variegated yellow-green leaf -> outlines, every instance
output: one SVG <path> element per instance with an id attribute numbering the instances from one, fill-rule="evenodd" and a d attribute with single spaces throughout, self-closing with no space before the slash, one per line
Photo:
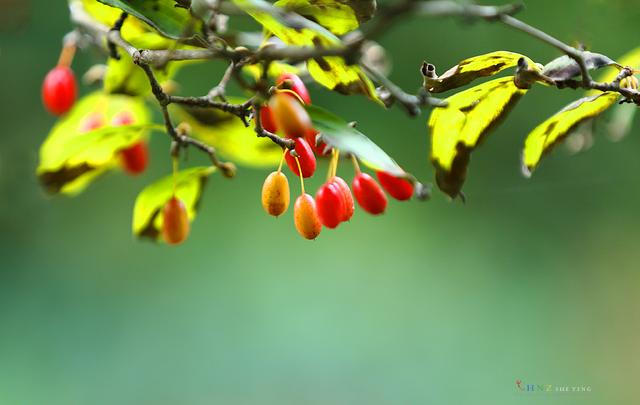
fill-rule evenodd
<path id="1" fill-rule="evenodd" d="M 369 20 L 375 12 L 376 8 L 376 4 L 375 0 L 278 0 L 275 5 L 297 13 L 310 20 L 314 21 L 336 35 L 343 35 L 358 28 L 360 24 Z"/>
<path id="2" fill-rule="evenodd" d="M 431 93 L 439 93 L 466 85 L 479 78 L 494 75 L 508 68 L 517 66 L 519 58 L 525 58 L 530 67 L 536 64 L 530 59 L 523 55 L 507 51 L 496 51 L 490 53 L 468 58 L 460 62 L 438 77 L 430 77 L 431 72 L 428 71 L 428 65 L 423 65 L 422 72 L 424 76 L 424 85 Z"/>
<path id="3" fill-rule="evenodd" d="M 502 120 L 526 91 L 515 86 L 512 77 L 505 77 L 484 83 L 454 95 L 446 99 L 448 106 L 434 109 L 430 117 L 428 124 L 431 134 L 431 160 L 436 170 L 436 180 L 440 189 L 453 198 L 458 196 L 465 180 L 471 152 L 480 145 L 488 132 Z"/>
<path id="4" fill-rule="evenodd" d="M 288 45 L 316 47 L 334 47 L 342 45 L 342 41 L 333 34 L 321 26 L 299 16 L 288 16 L 287 20 L 272 12 L 273 7 L 268 3 L 262 0 L 234 0 L 234 3 L 281 40 Z M 320 57 L 307 62 L 307 69 L 315 81 L 328 88 L 344 94 L 362 93 L 379 102 L 372 82 L 359 67 L 354 65 L 350 66 L 340 57 Z"/>
<path id="5" fill-rule="evenodd" d="M 120 59 L 109 58 L 103 84 L 104 92 L 115 94 L 125 94 L 133 96 L 142 95 L 151 92 L 151 88 L 147 77 L 143 70 L 138 66 L 134 64 L 130 56 L 124 53 L 120 55 Z"/>
<path id="6" fill-rule="evenodd" d="M 139 49 L 165 49 L 170 47 L 176 42 L 158 34 L 154 29 L 144 22 L 133 16 L 129 16 L 125 21 L 122 27 L 121 31 L 123 38 Z M 92 18 L 96 21 L 110 27 L 114 25 L 122 13 L 120 9 L 103 4 L 96 0 L 70 0 L 70 7 L 81 7 Z"/>
<path id="7" fill-rule="evenodd" d="M 201 23 L 193 19 L 188 9 L 177 6 L 176 2 L 172 0 L 97 0 L 102 3 L 116 8 L 138 18 L 151 26 L 167 37 L 175 39 L 186 38 L 192 37 L 194 33 L 198 32 Z"/>
<path id="8" fill-rule="evenodd" d="M 526 138 L 523 154 L 523 169 L 526 175 L 530 175 L 532 171 L 536 168 L 543 156 L 551 151 L 553 147 L 565 139 L 568 134 L 578 125 L 588 119 L 596 117 L 613 104 L 619 98 L 619 94 L 615 92 L 606 92 L 595 95 L 586 97 L 575 102 L 569 105 L 534 129 Z"/>
<path id="9" fill-rule="evenodd" d="M 142 99 L 118 95 L 106 95 L 98 91 L 81 99 L 67 115 L 63 116 L 53 128 L 40 149 L 37 174 L 43 186 L 48 192 L 72 195 L 79 193 L 99 175 L 119 165 L 119 151 L 144 138 L 149 127 L 150 115 Z M 130 115 L 132 121 L 131 125 L 112 127 L 111 122 L 114 117 L 124 112 Z"/>
<path id="10" fill-rule="evenodd" d="M 311 105 L 305 106 L 312 120 L 314 128 L 320 133 L 321 140 L 329 146 L 337 149 L 341 152 L 355 155 L 359 159 L 370 168 L 387 172 L 397 177 L 405 177 L 409 175 L 383 150 L 366 136 L 356 129 L 349 125 L 346 121 L 323 109 L 317 106 Z"/>
<path id="11" fill-rule="evenodd" d="M 270 62 L 267 74 L 271 78 L 276 78 L 285 73 L 291 73 L 299 75 L 301 70 L 299 67 L 282 62 L 275 61 L 271 63 Z M 247 74 L 251 76 L 254 80 L 258 80 L 262 76 L 263 70 L 263 64 L 252 64 L 243 66 L 242 71 Z"/>
<path id="12" fill-rule="evenodd" d="M 619 99 L 619 94 L 614 92 L 607 92 L 603 93 L 595 90 L 587 91 L 587 96 L 571 104 L 541 124 L 527 136 L 523 152 L 523 171 L 526 176 L 530 176 L 533 171 L 539 164 L 541 159 L 547 154 L 558 144 L 564 141 L 575 128 L 583 122 L 597 117 L 616 103 Z M 619 64 L 607 62 L 608 58 L 604 57 L 596 57 L 602 66 L 628 66 L 635 67 L 640 65 L 640 48 L 636 48 L 623 56 L 619 60 Z M 617 114 L 615 119 L 619 124 L 612 136 L 618 139 L 624 135 L 624 131 L 629 128 L 629 124 L 633 119 L 636 108 L 629 108 L 623 113 Z M 599 77 L 600 82 L 612 82 L 619 73 L 619 68 L 610 68 Z"/>
<path id="13" fill-rule="evenodd" d="M 133 215 L 132 229 L 135 236 L 139 238 L 146 238 L 156 241 L 161 241 L 163 219 L 161 213 L 164 206 L 174 195 L 183 202 L 187 210 L 189 221 L 192 222 L 196 216 L 205 183 L 211 173 L 215 172 L 215 167 L 195 167 L 179 171 L 175 175 L 170 175 L 161 179 L 146 187 L 138 196 L 135 203 Z"/>
<path id="14" fill-rule="evenodd" d="M 619 64 L 624 67 L 625 66 L 629 66 L 633 68 L 637 68 L 640 67 L 640 48 L 636 48 L 619 58 Z M 614 80 L 620 71 L 619 69 L 609 68 L 603 74 L 598 77 L 599 82 L 610 82 Z M 592 91 L 592 95 L 598 92 L 596 91 Z"/>
<path id="15" fill-rule="evenodd" d="M 233 115 L 219 110 L 185 106 L 177 106 L 171 105 L 171 111 L 177 122 L 186 122 L 191 126 L 192 136 L 205 142 L 214 147 L 221 156 L 238 164 L 250 167 L 273 167 L 279 162 L 282 156 L 282 148 L 266 138 L 258 138 L 252 126 L 246 127 L 240 119 Z M 228 102 L 242 102 L 237 99 L 229 98 Z"/>
<path id="16" fill-rule="evenodd" d="M 144 71 L 138 66 L 134 64 L 132 58 L 127 54 L 121 51 L 119 59 L 109 58 L 103 84 L 104 92 L 116 94 L 124 94 L 134 96 L 149 94 L 151 93 L 151 87 L 148 79 Z M 156 79 L 162 84 L 171 79 L 176 75 L 180 68 L 188 64 L 197 63 L 194 61 L 174 61 L 161 68 L 153 69 Z"/>
<path id="17" fill-rule="evenodd" d="M 612 116 L 611 121 L 607 123 L 608 134 L 612 140 L 619 140 L 626 136 L 630 130 L 635 116 L 637 112 L 637 108 L 627 105 L 617 107 Z M 619 64 L 624 67 L 627 66 L 634 68 L 640 67 L 640 48 L 636 48 L 619 58 Z M 601 82 L 610 82 L 614 80 L 619 73 L 619 69 L 609 68 L 597 78 Z M 589 95 L 601 94 L 599 91 L 593 90 L 586 93 Z M 612 106 L 616 101 L 614 99 Z"/>

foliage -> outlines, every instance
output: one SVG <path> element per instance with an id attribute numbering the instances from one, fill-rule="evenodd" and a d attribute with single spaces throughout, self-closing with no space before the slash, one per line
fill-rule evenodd
<path id="1" fill-rule="evenodd" d="M 362 94 L 377 103 L 381 111 L 397 103 L 412 115 L 420 115 L 424 107 L 432 107 L 428 121 L 431 144 L 430 156 L 438 187 L 451 198 L 462 196 L 472 154 L 486 140 L 489 132 L 505 120 L 520 98 L 539 85 L 586 90 L 586 94 L 534 128 L 525 140 L 522 155 L 524 172 L 529 176 L 545 157 L 575 130 L 617 104 L 640 104 L 635 67 L 640 65 L 640 48 L 615 61 L 604 54 L 573 48 L 512 17 L 518 6 L 461 6 L 453 1 L 431 2 L 398 1 L 378 9 L 374 0 L 279 0 L 272 4 L 263 0 L 179 0 L 160 2 L 153 0 L 69 0 L 72 21 L 85 36 L 76 35 L 64 46 L 59 65 L 70 65 L 74 49 L 88 41 L 109 54 L 102 89 L 85 96 L 57 122 L 41 147 L 37 174 L 47 192 L 74 196 L 107 171 L 120 167 L 128 149 L 146 139 L 150 129 L 162 128 L 171 138 L 171 154 L 177 158 L 188 146 L 199 149 L 209 155 L 212 167 L 197 167 L 177 172 L 143 189 L 135 204 L 133 230 L 137 236 L 158 240 L 162 226 L 161 207 L 175 194 L 186 204 L 190 222 L 194 219 L 205 181 L 216 168 L 229 178 L 236 173 L 232 162 L 249 167 L 272 167 L 283 160 L 283 148 L 292 149 L 294 141 L 268 125 L 268 99 L 277 91 L 298 99 L 287 80 L 272 82 L 283 73 L 295 73 L 328 89 L 347 95 Z M 373 39 L 400 19 L 413 13 L 434 16 L 443 14 L 502 22 L 558 48 L 564 54 L 543 66 L 521 53 L 500 50 L 464 59 L 439 76 L 433 63 L 422 63 L 422 89 L 416 94 L 406 93 L 387 78 L 385 54 Z M 316 105 L 304 105 L 312 126 L 303 136 L 318 147 L 335 150 L 329 169 L 329 177 L 334 176 L 339 157 L 358 159 L 372 170 L 385 172 L 396 178 L 408 179 L 413 188 L 419 181 L 345 118 Z M 224 76 L 204 97 L 175 96 L 177 70 L 212 59 L 224 59 L 230 64 Z M 228 20 L 243 19 L 256 23 L 261 30 L 260 38 L 227 27 Z M 615 114 L 613 119 L 627 129 L 636 108 L 624 105 Z M 158 103 L 164 126 L 153 123 L 147 101 Z M 234 80 L 243 91 L 235 95 L 227 95 L 226 86 Z M 131 118 L 121 123 L 117 117 L 125 110 Z M 602 68 L 599 80 L 592 79 L 591 72 Z M 435 98 L 433 94 L 448 93 L 444 99 Z"/>

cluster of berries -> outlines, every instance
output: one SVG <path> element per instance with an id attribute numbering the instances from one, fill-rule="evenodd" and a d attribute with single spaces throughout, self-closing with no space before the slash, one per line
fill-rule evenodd
<path id="1" fill-rule="evenodd" d="M 295 140 L 294 151 L 284 150 L 283 158 L 293 174 L 301 178 L 301 194 L 294 203 L 294 223 L 299 235 L 310 240 L 317 238 L 323 226 L 332 230 L 341 223 L 350 220 L 355 210 L 354 197 L 360 207 L 370 214 L 377 215 L 384 213 L 387 205 L 387 198 L 383 188 L 394 198 L 402 201 L 410 199 L 414 193 L 414 185 L 406 179 L 397 177 L 382 171 L 376 172 L 379 183 L 370 175 L 360 171 L 356 158 L 352 157 L 357 172 L 352 183 L 353 193 L 345 180 L 336 175 L 339 156 L 339 152 L 316 140 L 318 133 L 313 127 L 310 118 L 303 106 L 312 102 L 303 81 L 297 76 L 292 74 L 284 74 L 277 80 L 278 88 L 269 101 L 260 111 L 260 117 L 263 128 L 270 132 L 283 134 L 287 137 Z M 280 216 L 288 209 L 290 202 L 290 195 L 288 179 L 282 171 L 282 161 L 280 167 L 266 178 L 262 190 L 262 205 L 266 212 L 273 216 Z M 315 199 L 305 191 L 303 178 L 313 177 L 317 166 L 316 155 L 332 155 L 327 180 L 318 190 Z"/>
<path id="2" fill-rule="evenodd" d="M 47 110 L 57 116 L 63 115 L 69 111 L 75 103 L 77 96 L 77 83 L 74 73 L 70 67 L 75 50 L 75 45 L 66 45 L 62 51 L 57 66 L 48 72 L 43 82 L 42 91 L 42 97 L 43 103 Z M 148 149 L 145 141 L 139 141 L 133 145 L 120 151 L 122 166 L 129 174 L 136 175 L 141 173 L 146 169 L 148 161 Z M 100 113 L 91 113 L 81 121 L 78 130 L 82 133 L 98 129 L 106 125 L 105 119 Z M 121 111 L 111 121 L 110 126 L 121 126 L 134 124 L 134 116 L 127 111 Z"/>

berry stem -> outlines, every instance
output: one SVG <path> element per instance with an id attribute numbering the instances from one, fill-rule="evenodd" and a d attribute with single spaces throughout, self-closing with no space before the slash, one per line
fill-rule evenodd
<path id="1" fill-rule="evenodd" d="M 353 163 L 356 174 L 357 175 L 361 173 L 361 170 L 358 162 L 357 159 L 354 154 L 351 154 L 350 156 Z"/>
<path id="2" fill-rule="evenodd" d="M 280 161 L 278 169 L 278 173 L 282 172 L 281 171 L 284 160 L 287 153 L 289 153 L 289 149 L 287 148 L 285 148 Z"/>
<path id="3" fill-rule="evenodd" d="M 175 157 L 172 157 L 172 165 L 173 177 L 172 175 L 173 183 L 173 190 L 172 192 L 174 198 L 176 194 L 177 184 L 177 179 L 176 181 L 177 175 L 179 162 L 177 157 L 173 156 Z"/>
<path id="4" fill-rule="evenodd" d="M 58 60 L 57 66 L 61 67 L 65 67 L 69 68 L 71 65 L 76 51 L 76 47 L 75 43 L 66 43 L 63 47 Z"/>
<path id="5" fill-rule="evenodd" d="M 276 92 L 281 93 L 285 93 L 290 95 L 294 97 L 303 105 L 305 105 L 305 103 L 299 95 L 295 92 L 293 90 L 287 89 L 276 88 Z"/>
<path id="6" fill-rule="evenodd" d="M 304 180 L 302 174 L 301 166 L 299 160 L 297 156 L 294 156 L 298 169 L 298 173 L 300 173 L 299 179 L 300 177 L 302 195 L 306 194 L 305 193 Z"/>
<path id="7" fill-rule="evenodd" d="M 339 159 L 339 152 L 335 147 L 332 152 L 332 157 L 330 165 L 329 175 L 327 180 L 329 180 L 336 176 Z"/>

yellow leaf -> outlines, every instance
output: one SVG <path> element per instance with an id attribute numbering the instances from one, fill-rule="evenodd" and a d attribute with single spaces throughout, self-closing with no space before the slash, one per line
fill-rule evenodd
<path id="1" fill-rule="evenodd" d="M 103 84 L 104 92 L 111 93 L 115 93 L 131 95 L 142 95 L 151 92 L 151 88 L 146 75 L 140 67 L 134 64 L 131 58 L 128 54 L 121 53 L 119 61 L 113 58 L 109 58 Z"/>
<path id="2" fill-rule="evenodd" d="M 526 91 L 516 87 L 513 81 L 513 77 L 505 77 L 484 83 L 454 95 L 446 99 L 448 106 L 441 108 L 435 108 L 430 117 L 428 124 L 431 134 L 431 160 L 436 170 L 436 181 L 441 190 L 453 198 L 459 195 L 465 179 L 471 152 L 480 145 L 487 133 L 493 128 L 497 126 Z"/>
<path id="3" fill-rule="evenodd" d="M 636 48 L 621 57 L 617 62 L 622 66 L 629 66 L 633 68 L 637 68 L 640 67 L 640 48 Z M 601 82 L 609 82 L 613 81 L 620 72 L 620 70 L 616 68 L 607 68 L 605 72 L 597 78 Z M 592 91 L 591 94 L 599 93 L 596 91 Z"/>
<path id="4" fill-rule="evenodd" d="M 144 22 L 129 14 L 123 25 L 121 31 L 123 38 L 139 49 L 164 49 L 169 48 L 176 42 L 160 35 L 154 29 Z M 116 8 L 105 5 L 95 0 L 80 0 L 81 5 L 84 9 L 94 20 L 107 26 L 112 27 L 122 14 L 122 11 Z M 71 0 L 72 3 L 77 3 L 78 0 Z"/>
<path id="5" fill-rule="evenodd" d="M 146 74 L 140 67 L 134 64 L 132 58 L 127 54 L 121 51 L 119 61 L 113 58 L 109 58 L 103 84 L 104 91 L 108 93 L 124 94 L 132 96 L 151 94 L 151 88 Z M 195 61 L 171 61 L 163 69 L 153 68 L 154 75 L 161 85 L 172 79 L 182 67 L 189 64 L 199 63 Z"/>
<path id="6" fill-rule="evenodd" d="M 342 41 L 326 29 L 319 25 L 307 20 L 304 27 L 289 27 L 268 11 L 270 5 L 262 0 L 234 0 L 234 3 L 287 45 L 330 48 L 342 45 Z M 378 102 L 374 85 L 358 66 L 352 65 L 347 65 L 341 57 L 322 57 L 307 61 L 308 71 L 315 81 L 328 88 L 344 94 L 361 93 Z"/>
<path id="7" fill-rule="evenodd" d="M 119 151 L 146 137 L 150 119 L 149 111 L 141 99 L 117 95 L 107 95 L 97 92 L 80 99 L 70 112 L 59 120 L 41 146 L 37 174 L 43 186 L 48 192 L 72 195 L 79 193 L 99 175 L 119 165 Z M 130 114 L 133 121 L 131 125 L 113 127 L 110 123 L 114 117 L 123 112 Z"/>
<path id="8" fill-rule="evenodd" d="M 535 62 L 523 55 L 507 51 L 496 51 L 490 53 L 468 58 L 460 62 L 438 77 L 434 78 L 425 77 L 425 86 L 431 93 L 439 93 L 463 86 L 479 78 L 494 75 L 508 68 L 517 66 L 519 58 L 525 58 L 529 66 L 536 66 Z M 423 74 L 428 73 L 424 71 L 423 66 Z"/>
<path id="9" fill-rule="evenodd" d="M 296 66 L 281 62 L 275 61 L 271 63 L 270 62 L 267 74 L 271 78 L 276 78 L 285 73 L 300 74 L 301 69 Z M 263 70 L 263 64 L 252 64 L 243 66 L 242 71 L 246 73 L 251 76 L 254 80 L 258 80 L 262 76 Z"/>
<path id="10" fill-rule="evenodd" d="M 252 126 L 246 127 L 240 119 L 234 115 L 213 109 L 205 109 L 194 107 L 171 105 L 171 112 L 178 122 L 186 122 L 191 126 L 192 136 L 205 142 L 214 147 L 221 156 L 238 164 L 250 167 L 272 167 L 278 164 L 282 155 L 282 149 L 267 138 L 258 138 Z M 243 101 L 228 97 L 229 102 L 234 103 Z"/>
<path id="11" fill-rule="evenodd" d="M 526 175 L 530 175 L 539 163 L 541 158 L 552 150 L 554 146 L 563 141 L 574 128 L 586 120 L 596 117 L 618 100 L 619 94 L 615 92 L 606 92 L 595 95 L 586 97 L 575 102 L 569 105 L 544 122 L 536 128 L 527 136 L 523 152 L 523 169 Z"/>
<path id="12" fill-rule="evenodd" d="M 360 0 L 356 1 L 336 0 L 278 0 L 275 5 L 297 13 L 317 23 L 336 35 L 343 35 L 358 28 L 361 22 L 368 20 L 373 14 L 375 10 L 375 1 L 366 1 Z"/>
<path id="13" fill-rule="evenodd" d="M 165 177 L 146 187 L 137 197 L 134 208 L 132 227 L 133 233 L 139 238 L 148 238 L 154 241 L 162 241 L 161 232 L 163 221 L 161 213 L 164 206 L 174 195 L 184 203 L 188 213 L 189 223 L 195 219 L 205 183 L 211 173 L 215 172 L 215 167 L 195 167 L 176 172 L 175 177 L 171 175 Z"/>

